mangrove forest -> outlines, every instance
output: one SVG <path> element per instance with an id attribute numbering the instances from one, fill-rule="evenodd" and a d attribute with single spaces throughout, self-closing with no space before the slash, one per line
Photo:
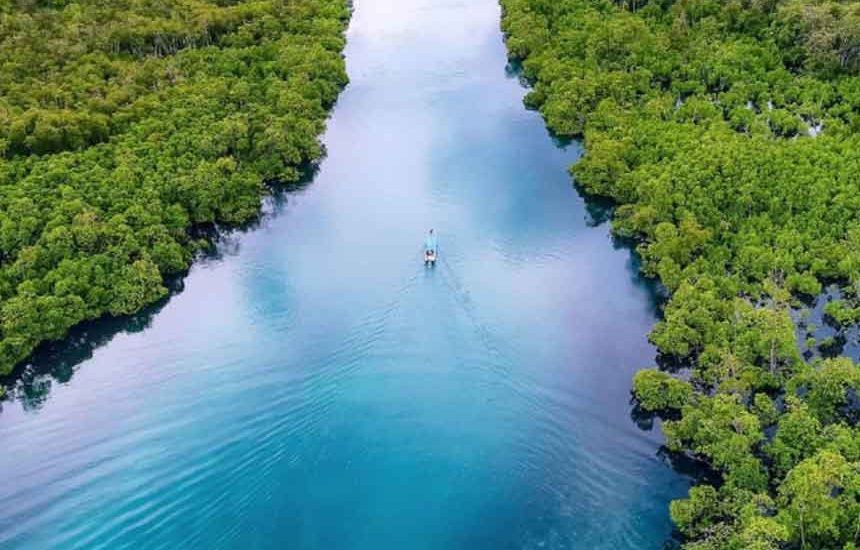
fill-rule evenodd
<path id="1" fill-rule="evenodd" d="M 661 353 L 660 369 L 644 369 L 635 376 L 634 391 L 640 408 L 661 413 L 668 449 L 700 460 L 716 472 L 670 506 L 672 518 L 688 549 L 854 549 L 860 540 L 860 369 L 832 349 L 860 317 L 860 2 L 824 0 L 503 0 L 503 23 L 511 58 L 522 62 L 524 76 L 533 86 L 525 103 L 541 112 L 553 133 L 583 139 L 587 154 L 571 168 L 578 185 L 588 193 L 610 198 L 617 204 L 612 222 L 615 234 L 635 241 L 645 275 L 659 279 L 669 296 L 662 317 L 649 337 Z M 839 329 L 838 337 L 817 341 L 808 306 L 831 284 L 838 297 L 825 306 L 825 319 Z"/>
<path id="2" fill-rule="evenodd" d="M 216 224 L 240 224 L 257 216 L 267 183 L 295 183 L 305 168 L 322 157 L 321 135 L 327 114 L 347 80 L 342 53 L 349 8 L 345 0 L 0 0 L 0 305 L 0 373 L 7 373 L 43 341 L 62 338 L 69 328 L 85 320 L 133 313 L 166 295 L 165 277 L 186 271 L 195 252 L 208 243 L 191 235 L 190 228 Z"/>

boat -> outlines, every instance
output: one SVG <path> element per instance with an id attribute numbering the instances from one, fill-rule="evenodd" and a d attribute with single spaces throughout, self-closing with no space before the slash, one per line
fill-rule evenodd
<path id="1" fill-rule="evenodd" d="M 433 229 L 430 229 L 426 239 L 424 248 L 425 250 L 424 257 L 425 265 L 435 265 L 438 249 L 437 238 Z"/>

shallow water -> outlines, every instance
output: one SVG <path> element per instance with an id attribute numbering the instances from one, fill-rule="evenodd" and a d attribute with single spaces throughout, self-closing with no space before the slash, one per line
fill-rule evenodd
<path id="1" fill-rule="evenodd" d="M 671 532 L 666 504 L 684 493 L 688 483 L 658 456 L 659 435 L 635 427 L 628 404 L 631 373 L 653 361 L 654 351 L 645 338 L 655 318 L 654 294 L 638 277 L 629 250 L 613 246 L 606 225 L 594 227 L 565 170 L 580 149 L 554 145 L 538 116 L 522 108 L 523 88 L 507 70 L 494 0 L 357 0 L 346 54 L 351 83 L 338 103 L 324 139 L 330 152 L 315 180 L 304 189 L 267 205 L 270 211 L 259 228 L 236 234 L 220 245 L 221 256 L 198 263 L 185 280 L 185 289 L 161 308 L 115 330 L 70 344 L 52 359 L 63 380 L 24 399 L 5 403 L 0 419 L 0 548 L 176 548 L 405 549 L 660 548 Z M 430 270 L 421 264 L 421 242 L 431 225 L 440 235 L 440 263 Z"/>

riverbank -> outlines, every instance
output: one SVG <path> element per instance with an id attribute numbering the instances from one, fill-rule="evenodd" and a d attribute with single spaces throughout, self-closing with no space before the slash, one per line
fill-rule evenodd
<path id="1" fill-rule="evenodd" d="M 61 339 L 72 326 L 91 319 L 132 314 L 166 296 L 165 279 L 186 272 L 196 252 L 206 243 L 194 238 L 192 228 L 207 224 L 242 224 L 258 216 L 265 181 L 296 182 L 302 166 L 319 160 L 324 152 L 318 139 L 329 111 L 347 80 L 342 54 L 350 7 L 342 0 L 302 0 L 288 5 L 268 0 L 245 1 L 228 6 L 202 1 L 187 10 L 167 0 L 156 4 L 134 0 L 108 6 L 83 0 L 58 7 L 6 6 L 0 51 L 6 52 L 8 77 L 0 87 L 3 126 L 0 173 L 0 373 L 8 373 L 42 342 Z"/>
<path id="2" fill-rule="evenodd" d="M 841 547 L 856 541 L 856 513 L 840 511 L 860 509 L 860 481 L 846 474 L 858 465 L 855 393 L 860 389 L 860 372 L 847 357 L 804 362 L 798 350 L 830 352 L 832 342 L 815 338 L 817 330 L 797 314 L 808 341 L 799 346 L 792 315 L 834 279 L 843 281 L 845 299 L 828 307 L 831 317 L 852 323 L 859 317 L 858 192 L 853 176 L 860 161 L 856 121 L 859 59 L 846 34 L 860 13 L 856 3 L 814 5 L 800 0 L 735 12 L 735 5 L 712 6 L 701 11 L 686 4 L 611 4 L 581 0 L 569 0 L 551 5 L 531 0 L 504 0 L 503 24 L 511 56 L 522 59 L 525 73 L 534 86 L 525 103 L 540 110 L 550 128 L 564 136 L 584 136 L 587 153 L 571 170 L 586 190 L 616 200 L 614 232 L 638 240 L 645 275 L 658 277 L 672 295 L 650 337 L 662 354 L 692 367 L 683 380 L 656 369 L 637 374 L 635 392 L 643 409 L 672 413 L 663 426 L 671 449 L 699 457 L 723 474 L 721 483 L 703 484 L 672 505 L 672 518 L 691 546 L 772 548 Z M 825 34 L 843 37 L 825 46 Z"/>
<path id="3" fill-rule="evenodd" d="M 71 327 L 63 338 L 40 343 L 25 360 L 20 362 L 7 374 L 0 374 L 0 406 L 3 400 L 18 400 L 25 409 L 36 410 L 49 399 L 52 388 L 70 383 L 78 367 L 91 359 L 99 348 L 108 344 L 118 335 L 139 333 L 150 327 L 153 320 L 168 303 L 185 289 L 186 279 L 196 265 L 208 265 L 222 260 L 245 233 L 259 230 L 273 216 L 277 215 L 292 193 L 299 193 L 312 182 L 318 170 L 318 163 L 301 168 L 301 180 L 292 184 L 267 184 L 260 210 L 251 221 L 240 224 L 208 224 L 190 227 L 189 233 L 191 241 L 202 243 L 187 270 L 180 273 L 166 275 L 161 283 L 168 292 L 153 303 L 143 305 L 137 312 L 120 316 L 104 315 L 95 319 L 81 322 Z"/>

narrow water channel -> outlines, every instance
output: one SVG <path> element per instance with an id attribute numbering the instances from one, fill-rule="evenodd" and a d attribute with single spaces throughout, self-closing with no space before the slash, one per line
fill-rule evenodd
<path id="1" fill-rule="evenodd" d="M 628 404 L 631 373 L 654 360 L 646 336 L 655 319 L 654 297 L 637 275 L 629 251 L 612 245 L 606 224 L 595 227 L 565 170 L 580 152 L 575 144 L 561 148 L 550 139 L 539 116 L 523 110 L 523 87 L 507 71 L 495 0 L 357 0 L 346 52 L 351 83 L 338 102 L 324 139 L 330 154 L 309 186 L 269 205 L 270 212 L 258 229 L 237 233 L 220 245 L 220 256 L 196 264 L 179 292 L 142 327 L 118 332 L 75 365 L 74 377 L 54 385 L 43 400 L 5 402 L 0 420 L 0 547 L 7 549 L 135 548 L 140 549 L 278 548 L 319 550 L 450 549 L 659 549 L 671 533 L 667 502 L 685 492 L 687 484 L 658 454 L 659 436 L 636 427 Z M 430 270 L 421 263 L 421 242 L 430 226 L 439 231 L 440 263 Z"/>

